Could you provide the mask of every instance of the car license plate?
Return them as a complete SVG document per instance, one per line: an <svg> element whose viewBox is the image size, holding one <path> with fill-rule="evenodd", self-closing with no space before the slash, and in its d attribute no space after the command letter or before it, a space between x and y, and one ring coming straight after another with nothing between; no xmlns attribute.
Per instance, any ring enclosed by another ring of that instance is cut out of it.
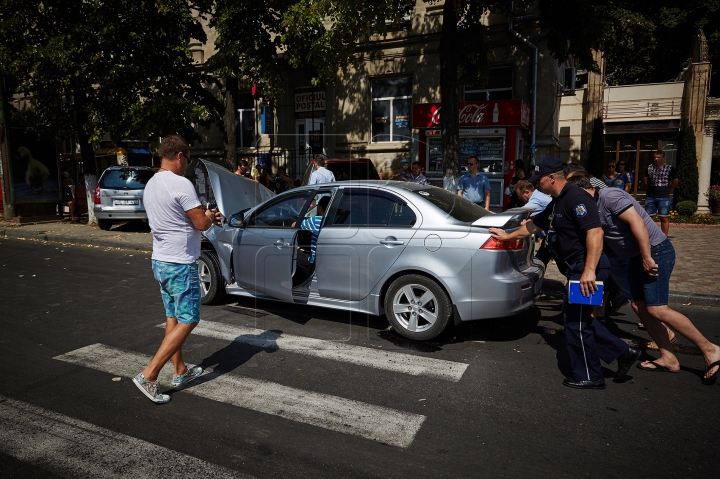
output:
<svg viewBox="0 0 720 479"><path fill-rule="evenodd" d="M137 205L139 204L139 200L115 200L114 204L117 205Z"/></svg>

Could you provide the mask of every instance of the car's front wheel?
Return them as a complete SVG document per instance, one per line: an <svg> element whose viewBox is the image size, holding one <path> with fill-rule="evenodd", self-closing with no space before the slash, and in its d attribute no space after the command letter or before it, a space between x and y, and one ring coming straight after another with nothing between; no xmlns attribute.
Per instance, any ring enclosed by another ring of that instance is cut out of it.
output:
<svg viewBox="0 0 720 479"><path fill-rule="evenodd" d="M433 280L422 275L410 274L396 279L390 286L385 297L385 308L386 316L397 333L407 338L415 340L430 340L441 334L449 324L452 311L452 307L448 296L442 288Z"/></svg>
<svg viewBox="0 0 720 479"><path fill-rule="evenodd" d="M203 251L197 260L198 272L200 280L201 296L201 304L209 304L221 300L225 295L225 287L224 280L221 273L218 259L214 251Z"/></svg>

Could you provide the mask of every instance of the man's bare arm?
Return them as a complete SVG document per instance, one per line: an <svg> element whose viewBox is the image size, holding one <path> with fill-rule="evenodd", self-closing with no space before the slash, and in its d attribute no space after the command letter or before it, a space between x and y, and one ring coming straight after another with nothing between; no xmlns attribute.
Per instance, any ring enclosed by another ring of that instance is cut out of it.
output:
<svg viewBox="0 0 720 479"><path fill-rule="evenodd" d="M596 227L587 231L586 238L586 250L585 267L580 279L580 285L581 291L584 296L589 296L598 290L596 283L596 268L602 253L603 239L604 234L601 227Z"/></svg>
<svg viewBox="0 0 720 479"><path fill-rule="evenodd" d="M222 216L217 209L209 210L205 210L201 205L186 212L192 223L195 228L201 231L205 231L210 228L214 224L220 226L220 221Z"/></svg>
<svg viewBox="0 0 720 479"><path fill-rule="evenodd" d="M490 228L489 231L494 239L506 241L528 237L542 230L530 219L519 227L518 229L511 233L508 233L501 229L497 228Z"/></svg>
<svg viewBox="0 0 720 479"><path fill-rule="evenodd" d="M649 237L649 233L645 224L642 218L634 208L629 208L618 217L629 225L632 233L638 243L643 262L643 267L646 273L651 276L657 276L658 267L651 255L651 247Z"/></svg>

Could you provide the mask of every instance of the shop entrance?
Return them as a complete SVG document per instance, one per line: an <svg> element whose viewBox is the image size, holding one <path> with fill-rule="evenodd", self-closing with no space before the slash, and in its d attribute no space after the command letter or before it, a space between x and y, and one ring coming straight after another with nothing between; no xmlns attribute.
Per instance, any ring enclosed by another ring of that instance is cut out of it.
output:
<svg viewBox="0 0 720 479"><path fill-rule="evenodd" d="M325 118L307 118L296 120L295 132L296 140L296 148L298 152L307 152L307 154L316 155L325 154Z"/></svg>

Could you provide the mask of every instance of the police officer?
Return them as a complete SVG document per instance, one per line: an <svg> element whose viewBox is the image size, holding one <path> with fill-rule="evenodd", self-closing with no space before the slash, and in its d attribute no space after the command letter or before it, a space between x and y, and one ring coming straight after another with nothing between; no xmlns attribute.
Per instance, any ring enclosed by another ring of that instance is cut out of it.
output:
<svg viewBox="0 0 720 479"><path fill-rule="evenodd" d="M603 232L594 200L586 191L566 181L561 159L548 155L535 167L535 175L529 180L542 192L550 195L554 198L545 210L511 233L495 228L490 229L492 236L500 240L511 240L529 236L542 230L547 230L552 226L557 233L557 240L555 248L559 249L556 261L564 263L566 277L571 280L579 280L582 294L588 296L597 290L596 281L604 281L609 274L610 263L602 252ZM639 350L632 348L609 332L601 323L591 316L592 307L568 303L566 294L563 309L566 343L572 370L572 378L562 381L565 386L582 389L603 389L605 385L600 360L610 363L618 359L618 377L624 376L641 354Z"/></svg>

